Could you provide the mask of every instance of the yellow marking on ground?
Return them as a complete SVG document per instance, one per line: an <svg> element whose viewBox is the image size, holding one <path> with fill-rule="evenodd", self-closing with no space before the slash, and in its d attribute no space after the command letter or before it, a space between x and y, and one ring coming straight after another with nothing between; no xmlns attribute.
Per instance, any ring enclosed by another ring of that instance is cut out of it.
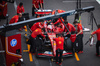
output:
<svg viewBox="0 0 100 66"><path fill-rule="evenodd" d="M23 52L30 52L27 50L23 50Z"/></svg>
<svg viewBox="0 0 100 66"><path fill-rule="evenodd" d="M27 44L28 48L28 52L30 50L30 46L31 45Z"/></svg>
<svg viewBox="0 0 100 66"><path fill-rule="evenodd" d="M75 56L77 61L81 61L80 60L76 52L75 51Z"/></svg>
<svg viewBox="0 0 100 66"><path fill-rule="evenodd" d="M31 45L27 44L28 50L23 50L23 52L29 52L30 50L30 46Z"/></svg>
<svg viewBox="0 0 100 66"><path fill-rule="evenodd" d="M33 61L32 57L32 53L29 53L29 58L31 63Z"/></svg>
<svg viewBox="0 0 100 66"><path fill-rule="evenodd" d="M27 46L28 50L23 50L23 52L29 52L30 50L30 45L28 43ZM33 61L32 57L32 53L29 53L29 58L31 63Z"/></svg>

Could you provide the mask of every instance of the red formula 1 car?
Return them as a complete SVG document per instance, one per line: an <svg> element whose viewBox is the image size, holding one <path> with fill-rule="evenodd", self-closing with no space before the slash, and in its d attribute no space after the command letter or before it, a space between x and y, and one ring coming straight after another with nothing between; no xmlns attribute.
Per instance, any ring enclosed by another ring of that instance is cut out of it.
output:
<svg viewBox="0 0 100 66"><path fill-rule="evenodd" d="M51 57L49 58L54 57L56 56L56 42L52 39L56 37L57 30L55 30L55 28L58 29L52 24L54 23L50 22L52 20L49 20L50 23L49 24L46 20L44 23L45 31L47 31L43 34L46 36L46 39L43 40L40 35L39 37L38 35L39 44L36 50L36 56L39 57ZM72 45L75 40L76 36L77 35L71 35L71 37L70 38L62 36L65 38L64 45L63 57L66 57L73 56L73 45ZM36 12L36 14L41 15L46 14L46 15L51 13L51 10L47 11L49 10L43 10L45 11L41 10L38 10L40 11Z"/></svg>
<svg viewBox="0 0 100 66"><path fill-rule="evenodd" d="M52 39L56 37L56 35L57 31L54 31L55 28L53 24L45 24L48 22L43 22L45 23L44 27L45 25L45 31L47 31L43 34L47 37L43 40L41 37L38 37L38 38L40 42L39 46L37 48L36 53L37 57L55 57L56 55L56 42ZM75 40L75 36L72 35L70 38L62 36L65 38L64 45L63 57L66 57L73 56L73 46L72 45ZM56 29L57 29L57 28L56 27ZM73 39L74 39L74 40L73 41Z"/></svg>

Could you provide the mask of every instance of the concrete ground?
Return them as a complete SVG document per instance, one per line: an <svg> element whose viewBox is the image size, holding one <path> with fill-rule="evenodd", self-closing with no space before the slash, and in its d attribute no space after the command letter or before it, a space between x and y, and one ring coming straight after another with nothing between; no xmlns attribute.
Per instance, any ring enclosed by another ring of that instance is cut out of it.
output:
<svg viewBox="0 0 100 66"><path fill-rule="evenodd" d="M62 64L62 66L100 66L100 57L97 57L95 56L96 52L95 45L91 47L90 48L89 44L86 45L84 45L84 51L83 54L78 54L80 61L77 61L75 57L67 58L65 58ZM76 8L76 3L75 1L77 0L44 0L44 8L47 9L61 9L66 11L73 10ZM34 56L32 56L33 60L34 61L30 62L29 55L27 52L23 52L23 56L24 62L22 65L23 66L51 66L49 60L47 59L41 58L37 58ZM98 24L100 24L100 16L99 18L100 12L99 14L100 10L100 5L97 1L93 0L82 0L82 7L93 6L95 6L95 10L93 12ZM30 15L31 17L32 15L31 16L32 10L32 0L17 0L17 5L19 2L23 2L24 4L25 12L28 12ZM87 28L91 28L90 24L89 26L88 24L89 20L88 17L89 19L89 14L87 13L83 13L81 18L83 26ZM8 7L9 21L15 14L16 16L16 12L12 3L8 3ZM25 34L22 34L22 46L22 50L27 50L27 45L25 43L25 38L23 36ZM86 43L85 42L89 39L90 33L91 32L85 32L84 34L84 38L83 40L84 44ZM72 16L68 16L68 22L72 23L74 20L74 15ZM6 20L1 20L0 25L2 25L6 23ZM96 30L97 29L95 23L94 24L94 30ZM58 66L54 63L52 63L52 66ZM96 35L95 37L95 44L96 42ZM0 58L2 58L1 56ZM0 66L2 66L1 64Z"/></svg>

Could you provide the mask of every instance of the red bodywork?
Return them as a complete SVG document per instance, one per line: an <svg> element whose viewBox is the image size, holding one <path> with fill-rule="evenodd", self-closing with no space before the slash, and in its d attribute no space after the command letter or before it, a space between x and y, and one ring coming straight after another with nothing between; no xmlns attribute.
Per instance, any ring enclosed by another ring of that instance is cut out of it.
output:
<svg viewBox="0 0 100 66"><path fill-rule="evenodd" d="M44 22L44 26L46 30L46 31L51 43L52 48L51 51L52 49L52 54L48 53L50 54L40 53L38 53L38 56L42 57L40 56L46 57L44 56L55 57L56 55L56 42L52 39L56 37L56 33L61 33L61 30L60 32L56 30L55 32L55 28L52 22L50 26L48 26L46 21ZM35 14L39 15L50 14L51 12L52 11L48 12L35 12ZM72 35L70 39L71 39L72 42L74 42L76 38L74 37L77 35ZM70 55L72 55L72 52L67 52L69 53L63 53L63 56ZM57 13L59 13L66 12L62 10L58 10L59 12ZM51 32L48 32L49 29ZM55 12L54 10L53 12Z"/></svg>
<svg viewBox="0 0 100 66"><path fill-rule="evenodd" d="M35 12L35 14L39 14L38 15L40 14L42 15L46 14L50 14L52 12Z"/></svg>
<svg viewBox="0 0 100 66"><path fill-rule="evenodd" d="M49 39L50 39L53 51L54 58L56 55L56 42L52 39L56 37L56 34L54 33L48 33Z"/></svg>
<svg viewBox="0 0 100 66"><path fill-rule="evenodd" d="M52 49L52 54L47 53L49 54L42 53L38 53L38 55L42 56L45 57L43 56L55 57L56 55L56 42L52 39L55 38L56 38L56 33L58 33L60 31L56 32L54 30L55 28L53 24L52 23L51 28L48 27L46 23L44 23L45 28L48 36L49 37L52 48L51 51ZM70 55L72 55L72 52L68 52L70 53L63 53L63 56ZM76 36L72 36L71 39L72 37L72 41L74 41L73 38L74 37ZM51 32L48 32L49 29ZM45 20L45 22L46 22L46 21Z"/></svg>
<svg viewBox="0 0 100 66"><path fill-rule="evenodd" d="M51 14L52 12L52 10L39 10L34 13L39 16L36 17L38 17Z"/></svg>

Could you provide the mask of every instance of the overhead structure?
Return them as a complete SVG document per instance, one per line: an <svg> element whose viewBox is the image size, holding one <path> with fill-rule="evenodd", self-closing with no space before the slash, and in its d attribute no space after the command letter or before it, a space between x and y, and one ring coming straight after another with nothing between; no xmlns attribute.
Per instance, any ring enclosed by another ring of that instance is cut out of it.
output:
<svg viewBox="0 0 100 66"><path fill-rule="evenodd" d="M69 16L74 15L78 13L90 12L94 10L96 8L94 6L91 6L83 8L77 10L73 10L67 11L63 13L59 13L54 15L50 15L38 18L31 19L24 21L22 21L20 22L7 25L0 26L0 32L4 32L12 30L17 29L25 25L33 24L33 23L46 20L49 20L62 17L67 16Z"/></svg>

